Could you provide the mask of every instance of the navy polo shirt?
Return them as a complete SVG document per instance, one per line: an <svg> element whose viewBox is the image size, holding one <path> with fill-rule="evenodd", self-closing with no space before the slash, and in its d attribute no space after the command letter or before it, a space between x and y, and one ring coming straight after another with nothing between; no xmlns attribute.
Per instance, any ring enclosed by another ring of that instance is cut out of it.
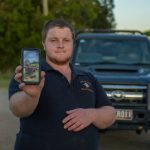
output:
<svg viewBox="0 0 150 150"><path fill-rule="evenodd" d="M71 66L72 72L72 79L70 84L67 79L59 72L50 67L44 60L41 66L42 70L46 72L45 80L45 84L41 93L38 106L37 107L33 114L28 117L20 118L20 130L17 136L15 147L15 150L58 150L62 149L79 150L98 150L99 144L99 132L97 128L93 125L91 125L81 131L77 132L69 131L63 128L62 120L64 119L66 115L65 111L77 108L97 108L103 106L111 105L106 96L105 92L102 87L94 77L89 73L78 70ZM9 97L20 90L16 81L13 78L10 83L9 90Z"/></svg>

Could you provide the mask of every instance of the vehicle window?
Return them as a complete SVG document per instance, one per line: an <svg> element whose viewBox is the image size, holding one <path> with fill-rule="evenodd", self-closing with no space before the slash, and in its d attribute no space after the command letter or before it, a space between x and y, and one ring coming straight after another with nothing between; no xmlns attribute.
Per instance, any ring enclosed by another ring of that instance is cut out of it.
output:
<svg viewBox="0 0 150 150"><path fill-rule="evenodd" d="M138 40L120 39L80 39L77 49L76 61L79 63L98 63L96 62L103 63L109 63L128 64L132 64L145 63L150 64L150 52L149 50L146 42L142 40Z"/></svg>

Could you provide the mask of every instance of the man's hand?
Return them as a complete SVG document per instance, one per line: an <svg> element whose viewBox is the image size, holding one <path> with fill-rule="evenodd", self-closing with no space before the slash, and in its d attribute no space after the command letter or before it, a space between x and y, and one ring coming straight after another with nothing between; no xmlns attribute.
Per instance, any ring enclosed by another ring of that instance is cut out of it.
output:
<svg viewBox="0 0 150 150"><path fill-rule="evenodd" d="M15 75L14 79L21 84L19 84L19 88L22 90L28 95L32 97L34 97L40 94L41 91L44 85L44 80L45 72L42 71L41 74L41 80L39 84L37 85L26 85L24 82L23 84L21 80L22 76L22 66L18 66L15 71Z"/></svg>
<svg viewBox="0 0 150 150"><path fill-rule="evenodd" d="M15 116L20 117L26 117L32 114L36 108L38 104L41 92L44 85L45 80L44 75L45 77L45 72L41 72L41 80L39 84L37 85L27 85L21 81L22 75L22 67L20 66L18 66L15 71L15 75L14 79L18 82L19 82L19 87L22 91L17 92L10 97L10 109L13 113Z"/></svg>
<svg viewBox="0 0 150 150"><path fill-rule="evenodd" d="M79 108L72 110L66 112L68 115L64 118L62 122L64 123L64 129L67 129L69 131L73 131L75 132L80 131L85 128L91 124L92 124L98 128L101 129L105 129L112 125L115 121L116 117L116 111L114 107L110 106L102 106L104 107L96 108L89 108L87 109Z"/></svg>
<svg viewBox="0 0 150 150"><path fill-rule="evenodd" d="M64 127L64 129L67 129L68 131L72 131L76 132L81 130L85 128L90 125L93 121L92 115L91 115L93 110L91 109L86 109L79 108L65 112L69 115L63 119Z"/></svg>

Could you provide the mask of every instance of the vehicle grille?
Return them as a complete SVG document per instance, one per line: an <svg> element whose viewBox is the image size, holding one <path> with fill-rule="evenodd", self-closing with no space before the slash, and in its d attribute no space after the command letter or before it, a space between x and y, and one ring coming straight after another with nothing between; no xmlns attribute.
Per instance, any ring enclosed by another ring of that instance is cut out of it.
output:
<svg viewBox="0 0 150 150"><path fill-rule="evenodd" d="M146 93L145 95L147 88L147 86L145 85L114 85L108 84L110 85L103 85L103 87L105 90L108 97L112 102L117 103L133 103L144 104L146 101Z"/></svg>

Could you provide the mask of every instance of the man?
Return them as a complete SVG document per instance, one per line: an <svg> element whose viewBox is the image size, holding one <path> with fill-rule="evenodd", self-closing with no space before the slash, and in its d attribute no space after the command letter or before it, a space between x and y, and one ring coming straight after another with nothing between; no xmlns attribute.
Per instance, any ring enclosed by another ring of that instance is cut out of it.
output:
<svg viewBox="0 0 150 150"><path fill-rule="evenodd" d="M98 150L99 146L99 129L104 129L110 126L115 120L116 111L108 100L104 91L96 79L91 74L76 69L69 64L72 54L73 48L74 32L71 26L63 20L59 19L51 21L49 21L44 25L42 33L42 42L45 50L46 58L41 65L42 70L41 75L41 80L39 85L25 85L21 80L22 75L21 73L22 67L18 66L15 71L15 76L12 80L9 87L10 108L14 115L20 118L20 130L16 137L15 150L59 150L63 149L68 150Z"/></svg>

